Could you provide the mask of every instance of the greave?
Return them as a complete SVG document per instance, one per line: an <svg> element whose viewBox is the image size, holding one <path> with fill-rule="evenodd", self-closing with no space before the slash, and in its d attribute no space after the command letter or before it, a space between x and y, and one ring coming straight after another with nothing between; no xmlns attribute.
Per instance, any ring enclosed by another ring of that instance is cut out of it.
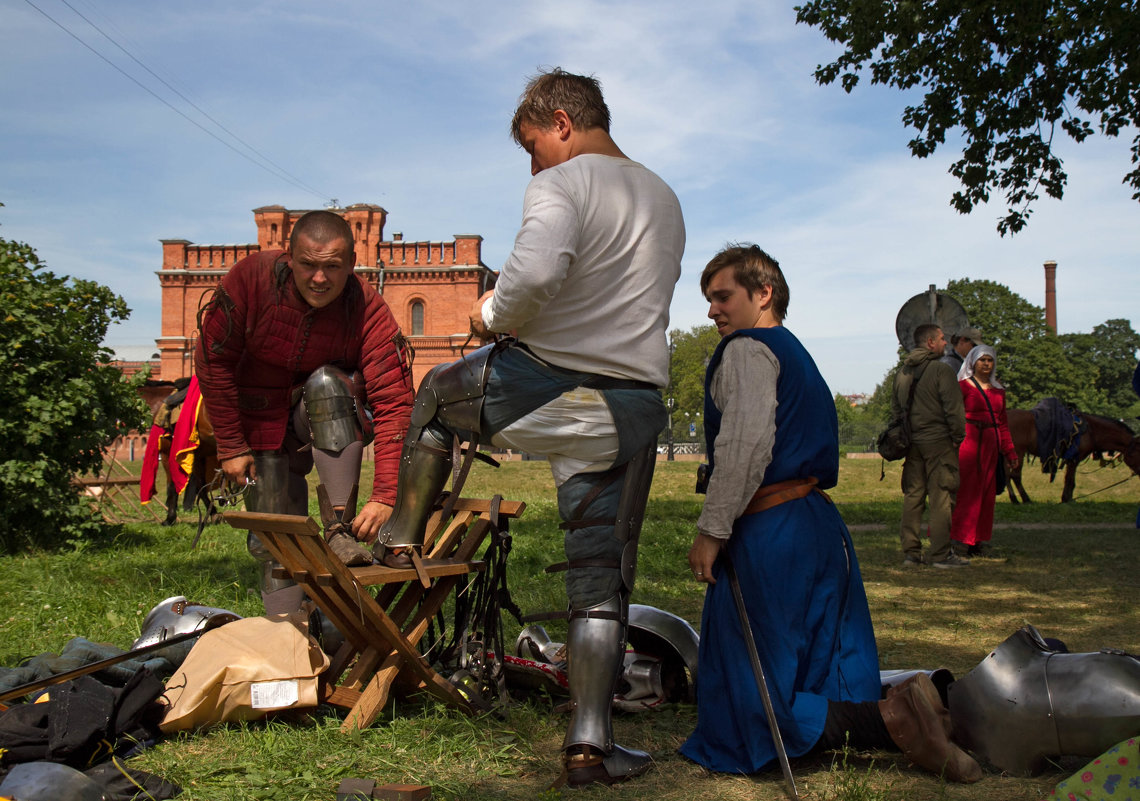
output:
<svg viewBox="0 0 1140 801"><path fill-rule="evenodd" d="M303 477L294 477L289 471L289 458L285 453L259 452L255 454L256 483L251 486L247 496L247 508L252 512L307 515L306 486ZM267 614L289 613L298 610L304 597L303 591L292 579L275 577L272 572L280 567L258 537L251 532L247 536L247 551L260 562L260 588L264 606Z"/></svg>
<svg viewBox="0 0 1140 801"><path fill-rule="evenodd" d="M450 447L452 435L441 428L430 425L423 429L415 442L405 443L398 472L397 497L392 515L380 530L376 545L387 548L413 546L421 546L424 541L426 525L439 495L446 483L452 464Z"/></svg>
<svg viewBox="0 0 1140 801"><path fill-rule="evenodd" d="M256 482L249 487L246 504L248 511L282 514L303 515L308 514L307 486L304 476L294 474L289 471L289 457L286 453L266 452L255 452L254 463L257 476Z"/></svg>
<svg viewBox="0 0 1140 801"><path fill-rule="evenodd" d="M619 594L590 608L574 611L568 625L567 646L571 719L563 745L563 751L575 746L589 745L608 755L613 752L612 713L613 696L624 661L627 606ZM596 618L585 615L600 614Z"/></svg>

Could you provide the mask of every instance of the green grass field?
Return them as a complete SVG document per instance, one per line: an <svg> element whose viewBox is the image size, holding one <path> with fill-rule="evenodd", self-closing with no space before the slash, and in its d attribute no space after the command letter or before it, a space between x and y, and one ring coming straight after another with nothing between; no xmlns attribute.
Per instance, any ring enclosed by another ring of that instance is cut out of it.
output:
<svg viewBox="0 0 1140 801"><path fill-rule="evenodd" d="M898 549L900 463L888 464L881 482L879 460L844 459L839 486L831 493L852 530L874 620L882 669L946 667L961 678L1016 629L1028 623L1079 652L1112 647L1140 653L1137 508L1140 503L1140 479L1065 504L1059 504L1060 482L1050 485L1031 464L1026 471L1026 487L1038 503L1019 507L999 498L993 556L956 571L904 571ZM242 799L331 799L341 777L367 777L376 781L432 785L435 799L529 799L558 797L544 791L557 774L557 754L566 722L544 697L519 701L504 718L469 718L422 697L392 699L376 726L348 736L339 732L341 713L323 706L308 718L224 726L167 740L132 762L184 786L187 801ZM74 635L126 647L138 634L144 614L161 599L175 594L251 617L261 612L255 564L245 552L243 536L224 525L208 526L197 549L190 550L197 518L185 512L179 525L129 524L68 551L0 557L0 665L13 666L25 657L59 649ZM991 774L974 786L950 786L908 765L897 753L876 752L831 755L794 766L802 798L849 801L945 799L1037 801L1080 762L1028 780ZM653 772L622 787L566 793L580 798L673 799L783 799L779 771L752 778L712 775L675 754L695 722L695 706L679 704L651 713L617 717L618 741L651 752L657 763ZM497 470L476 464L464 493L471 496L501 495L528 503L524 516L514 524L509 584L516 601L528 613L564 606L560 575L544 575L541 567L562 559L553 483L543 462L508 462ZM695 462L659 462L643 533L635 602L655 605L699 624L703 589L690 579L685 560L701 498L693 493ZM1077 479L1077 497L1126 478L1124 468L1098 470L1087 464ZM505 617L506 636L512 644L519 626ZM555 640L565 632L550 624Z"/></svg>

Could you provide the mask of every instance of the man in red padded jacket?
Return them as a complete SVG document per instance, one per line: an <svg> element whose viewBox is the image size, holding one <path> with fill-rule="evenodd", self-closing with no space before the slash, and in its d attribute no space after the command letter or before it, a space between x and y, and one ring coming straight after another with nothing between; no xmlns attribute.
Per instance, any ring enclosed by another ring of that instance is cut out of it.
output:
<svg viewBox="0 0 1140 801"><path fill-rule="evenodd" d="M338 214L312 210L294 224L287 250L252 254L232 267L200 314L195 365L208 416L214 428L222 470L228 480L250 487L246 506L256 512L308 514L306 474L316 465L320 483L317 492L326 541L346 564L369 564L372 556L358 542L372 540L391 513L395 499L398 462L410 417L413 393L404 340L387 304L373 287L354 274L355 258L351 228ZM302 590L290 580L273 578L274 560L254 534L248 535L247 548L262 564L261 590L267 614L292 611L302 602ZM356 500L363 449L371 440L375 454L374 485L369 499L357 513Z"/></svg>

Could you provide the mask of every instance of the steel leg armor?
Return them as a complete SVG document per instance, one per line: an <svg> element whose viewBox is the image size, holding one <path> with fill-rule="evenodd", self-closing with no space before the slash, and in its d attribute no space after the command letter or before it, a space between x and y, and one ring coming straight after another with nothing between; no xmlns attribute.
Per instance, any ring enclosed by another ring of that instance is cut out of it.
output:
<svg viewBox="0 0 1140 801"><path fill-rule="evenodd" d="M251 512L304 515L308 512L307 485L304 477L290 472L288 454L273 452L258 452L253 456L257 479L247 494L246 506ZM260 584L263 601L267 614L289 613L299 608L304 596L301 588L291 579L273 577L273 571L280 566L254 533L247 534L247 551L259 561L261 569Z"/></svg>
<svg viewBox="0 0 1140 801"><path fill-rule="evenodd" d="M699 638L692 626L680 617L652 606L630 604L627 633L628 645L613 701L614 708L630 712L642 712L668 702L695 700ZM552 640L545 628L538 624L529 624L521 630L515 644L515 659L506 661L509 684L543 686L553 693L564 693L568 686L566 675L566 644Z"/></svg>
<svg viewBox="0 0 1140 801"><path fill-rule="evenodd" d="M610 713L615 687L623 665L625 649L625 635L628 622L628 603L618 595L589 608L574 610L568 626L567 645L571 719L562 750L577 745L590 745L609 755L614 746Z"/></svg>
<svg viewBox="0 0 1140 801"><path fill-rule="evenodd" d="M452 465L451 446L457 431L476 436L481 430L480 420L489 368L495 345L491 344L478 349L465 359L435 367L425 377L417 393L399 467L396 503L392 515L379 533L377 545L385 548L423 545L427 521L445 484Z"/></svg>
<svg viewBox="0 0 1140 801"><path fill-rule="evenodd" d="M1023 775L1039 774L1051 756L1097 756L1116 743L1140 731L1140 659L1120 651L1103 650L1099 652L1071 654L1051 650L1037 630L1028 625L1009 637L965 677L949 685L948 695L955 740L1000 770Z"/></svg>
<svg viewBox="0 0 1140 801"><path fill-rule="evenodd" d="M612 491L612 473L578 474L559 488L560 511L566 519L567 585L571 609L567 643L571 719L563 745L566 780L572 787L595 783L612 784L644 773L652 763L649 754L621 747L612 741L612 707L615 688L624 667L630 598L636 572L637 544L655 461L655 449L646 448L625 465L619 493ZM591 593L616 584L617 593L596 604L588 600ZM567 514L570 496L580 496L573 513ZM606 557L616 553L617 560ZM612 519L605 516L612 509Z"/></svg>

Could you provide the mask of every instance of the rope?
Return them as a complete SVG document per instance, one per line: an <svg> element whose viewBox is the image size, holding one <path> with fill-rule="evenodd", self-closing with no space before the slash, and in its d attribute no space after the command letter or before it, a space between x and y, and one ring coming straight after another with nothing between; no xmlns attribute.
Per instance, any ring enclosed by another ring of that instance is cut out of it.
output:
<svg viewBox="0 0 1140 801"><path fill-rule="evenodd" d="M1124 479L1094 491L1076 497L1072 499L1074 501L1079 500L1115 487L1120 485L1130 480L1138 474L1133 473Z"/></svg>

